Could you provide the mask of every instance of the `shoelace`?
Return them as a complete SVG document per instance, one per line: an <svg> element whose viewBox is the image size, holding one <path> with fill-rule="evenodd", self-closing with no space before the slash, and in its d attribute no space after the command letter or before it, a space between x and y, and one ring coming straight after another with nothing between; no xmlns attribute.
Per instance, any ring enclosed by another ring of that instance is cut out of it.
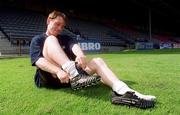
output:
<svg viewBox="0 0 180 115"><path fill-rule="evenodd" d="M91 77L85 76L82 75L80 80L82 80L82 83L86 83L84 84L86 85L95 81L97 79L95 77Z"/></svg>
<svg viewBox="0 0 180 115"><path fill-rule="evenodd" d="M136 92L127 92L127 95L130 95L133 99L137 99L141 100L142 99L138 97L135 93Z"/></svg>
<svg viewBox="0 0 180 115"><path fill-rule="evenodd" d="M132 92L132 97L137 99L141 99L134 93L136 92Z"/></svg>

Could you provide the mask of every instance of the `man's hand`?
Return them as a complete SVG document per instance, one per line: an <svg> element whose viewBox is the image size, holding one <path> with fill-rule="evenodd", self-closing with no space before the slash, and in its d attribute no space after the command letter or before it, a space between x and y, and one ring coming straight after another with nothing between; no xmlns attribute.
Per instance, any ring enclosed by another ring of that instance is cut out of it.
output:
<svg viewBox="0 0 180 115"><path fill-rule="evenodd" d="M68 74L62 70L59 70L57 73L57 77L60 79L61 83L68 83L69 82L69 78L70 78Z"/></svg>
<svg viewBox="0 0 180 115"><path fill-rule="evenodd" d="M86 67L86 56L82 55L84 56L77 56L75 60L75 62L77 62L79 66L83 69L87 68Z"/></svg>

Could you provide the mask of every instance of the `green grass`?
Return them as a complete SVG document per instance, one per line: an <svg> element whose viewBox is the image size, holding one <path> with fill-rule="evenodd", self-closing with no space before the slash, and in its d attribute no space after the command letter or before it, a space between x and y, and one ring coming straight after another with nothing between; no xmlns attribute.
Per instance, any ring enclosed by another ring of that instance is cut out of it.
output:
<svg viewBox="0 0 180 115"><path fill-rule="evenodd" d="M30 60L29 58L1 58L0 61L0 114L11 115L18 114L16 115L24 114L28 115L37 114L59 114L63 115L80 114L88 114L93 115L100 114L104 115L105 114L123 115L127 114L132 115L139 115L143 114L148 115L150 114L155 115L176 115L180 114L180 67L180 49L175 49L173 50L162 50L140 51L135 51L115 52L107 54L94 54L88 55L89 58L98 57L102 57L117 76L131 87L136 90L145 94L151 94L156 96L157 100L155 108L144 110L132 107L132 108L125 106L120 106L112 105L110 101L111 97L111 89L102 84L95 87L91 87L78 91L73 91L69 88L59 89L55 90L51 89L44 89L46 88L39 89L34 86L33 76L36 68L31 67Z"/></svg>

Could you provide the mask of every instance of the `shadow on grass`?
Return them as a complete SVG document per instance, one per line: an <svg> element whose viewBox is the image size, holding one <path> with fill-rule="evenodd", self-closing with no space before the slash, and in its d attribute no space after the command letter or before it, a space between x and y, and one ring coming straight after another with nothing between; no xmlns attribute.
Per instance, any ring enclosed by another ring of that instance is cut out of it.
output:
<svg viewBox="0 0 180 115"><path fill-rule="evenodd" d="M65 92L65 93L69 94L73 95L71 94L81 97L85 97L95 100L97 100L97 103L100 99L100 103L102 101L104 102L111 103L111 95L112 89L109 87L101 83L98 85L89 87L78 90L75 90L75 91L70 88L71 87L66 87L58 89L51 89L50 87L50 90L58 90L60 92ZM153 111L157 109L158 109L158 105L161 104L161 103L156 100L155 102L155 106L152 108L142 109L144 110L148 110ZM126 85L131 85L136 84L136 82L130 81L125 80L124 82L128 84ZM123 105L129 108L137 108L133 106L129 107L125 105ZM121 106L123 106L122 104Z"/></svg>
<svg viewBox="0 0 180 115"><path fill-rule="evenodd" d="M103 84L103 83L99 83L101 84L89 87L83 88L79 90L73 90L69 87L65 87L58 89L51 89L53 90L57 90L62 91L67 93L76 95L82 97L86 97L97 100L101 100L107 102L107 101L110 102L111 100L111 95L112 89L106 85ZM137 83L136 82L130 81L125 80L124 82L128 85L132 85Z"/></svg>
<svg viewBox="0 0 180 115"><path fill-rule="evenodd" d="M94 86L89 87L80 89L81 90L75 90L75 91L70 88L63 88L59 90L61 91L72 94L82 97L86 97L97 100L108 101L108 102L110 101L111 93L111 89L105 85L101 83L101 84Z"/></svg>

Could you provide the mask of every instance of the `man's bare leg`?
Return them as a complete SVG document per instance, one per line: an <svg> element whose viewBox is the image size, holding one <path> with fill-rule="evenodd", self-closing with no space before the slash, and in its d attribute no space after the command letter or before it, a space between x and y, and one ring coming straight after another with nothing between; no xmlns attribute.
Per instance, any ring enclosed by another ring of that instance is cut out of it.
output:
<svg viewBox="0 0 180 115"><path fill-rule="evenodd" d="M62 67L64 71L66 71L69 75L70 73L70 77L71 85L72 89L78 89L82 87L90 86L94 84L96 84L96 82L100 80L95 77L89 76L88 75L83 77L78 72L76 68L75 63L74 61L70 61L61 47L56 37L52 36L47 37L44 44L43 55L48 61L49 59L51 63L52 62L56 64L56 66Z"/></svg>
<svg viewBox="0 0 180 115"><path fill-rule="evenodd" d="M44 45L43 52L43 56L52 62L53 62L58 66L61 68L62 66L63 70L64 70L68 73L69 73L71 77L74 77L78 75L78 73L75 67L75 63L74 62L69 60L69 59L61 47L56 37L52 36L50 36L46 38Z"/></svg>
<svg viewBox="0 0 180 115"><path fill-rule="evenodd" d="M118 79L116 75L112 72L103 60L104 59L98 58L94 58L96 59L93 59L89 62L87 66L86 71L89 73L95 72L96 73L100 76L101 76L102 82L107 85L111 87L113 90L114 91L121 95L126 93L128 91L132 91L136 93L136 95L140 97L141 98L148 100L154 100L155 98L155 96L147 95L140 94L140 93L128 87L125 83Z"/></svg>

